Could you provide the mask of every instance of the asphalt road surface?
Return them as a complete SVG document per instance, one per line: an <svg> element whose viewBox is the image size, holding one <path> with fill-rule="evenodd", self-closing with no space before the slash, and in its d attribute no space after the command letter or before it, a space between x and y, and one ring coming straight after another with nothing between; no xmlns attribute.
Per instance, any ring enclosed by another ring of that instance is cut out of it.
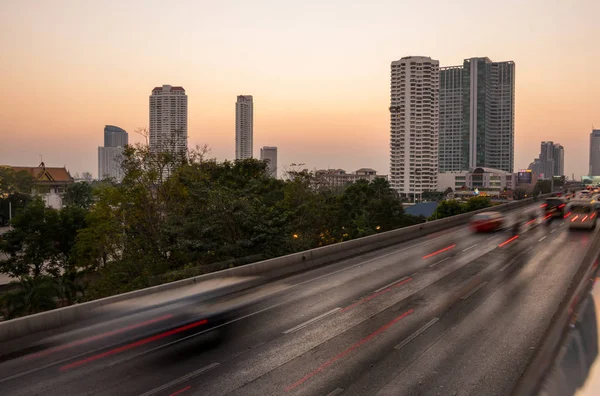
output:
<svg viewBox="0 0 600 396"><path fill-rule="evenodd" d="M0 395L249 395L508 395L530 360L585 250L595 232L570 232L562 219L546 227L532 222L515 239L509 233L474 234L463 226L297 275L217 301L169 306L100 322L85 322L36 342L17 342L0 353ZM209 311L215 307L244 306L236 314L209 329Z"/></svg>

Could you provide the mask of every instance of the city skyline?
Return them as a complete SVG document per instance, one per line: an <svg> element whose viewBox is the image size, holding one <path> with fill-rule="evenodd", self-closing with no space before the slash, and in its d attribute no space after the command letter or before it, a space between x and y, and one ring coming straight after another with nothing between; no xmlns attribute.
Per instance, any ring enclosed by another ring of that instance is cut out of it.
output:
<svg viewBox="0 0 600 396"><path fill-rule="evenodd" d="M279 168L301 162L312 168L356 169L367 166L387 174L389 167L389 61L410 54L423 54L439 60L441 65L456 65L469 56L487 56L491 59L511 59L517 64L515 128L515 170L525 168L538 153L539 141L560 141L566 149L565 174L578 176L588 174L588 156L576 154L589 152L589 135L593 124L600 125L597 93L600 89L600 78L595 70L600 61L594 42L600 31L593 17L600 12L598 1L583 1L574 5L536 1L505 4L483 21L475 16L485 13L485 4L465 0L462 12L446 19L450 4L404 6L392 2L344 7L337 1L272 7L261 1L237 6L153 3L152 7L136 7L118 2L63 1L53 4L25 1L0 4L0 42L6 51L2 69L7 93L0 101L5 110L0 125L0 162L21 165L36 164L41 153L48 164L67 166L73 173L96 170L96 148L103 142L97 132L105 124L118 125L129 131L148 126L148 89L163 82L184 85L190 97L189 118L189 146L208 144L214 157L221 160L234 158L231 98L243 91L260 98L261 112L254 118L254 145L271 145L280 147ZM425 12L431 20L428 30L413 40L411 32L421 28L420 19ZM128 26L129 34L121 30L105 31L102 19ZM165 26L159 31L143 22L160 17ZM238 61L240 52L251 54L242 67ZM405 17L401 25L394 16L400 9ZM143 142L143 138L131 133L130 142ZM242 34L249 39L243 42L234 39ZM168 48L168 57L155 48ZM508 17L513 22L509 30L505 23ZM566 78L565 70L577 70Z"/></svg>

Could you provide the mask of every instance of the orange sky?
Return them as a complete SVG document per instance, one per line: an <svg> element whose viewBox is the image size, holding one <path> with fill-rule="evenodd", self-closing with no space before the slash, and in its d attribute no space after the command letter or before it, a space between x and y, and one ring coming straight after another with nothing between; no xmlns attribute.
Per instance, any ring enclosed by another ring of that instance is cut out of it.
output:
<svg viewBox="0 0 600 396"><path fill-rule="evenodd" d="M516 168L526 167L539 152L540 140L554 140L565 145L566 173L578 176L588 173L589 135L593 123L600 129L600 0L581 0L574 2L550 0L488 2L464 0L419 2L398 0L376 0L369 3L335 0L298 2L285 0L219 1L192 0L172 2L141 0L94 1L84 0L0 0L0 70L3 92L0 98L0 164L37 165L40 153L48 165L66 165L73 173L87 171L97 174L97 146L102 144L104 124L118 125L130 132L130 141L138 140L132 130L148 125L148 97L153 87L165 84L184 86L189 97L189 145L208 144L217 159L234 157L234 103L238 94L252 94L255 102L255 156L263 145L278 145L280 169L293 162L313 167L337 167L350 171L370 166L385 175L389 170L389 62L408 55L427 55L439 60L442 66L459 65L466 57L487 56L496 61L516 61Z"/></svg>

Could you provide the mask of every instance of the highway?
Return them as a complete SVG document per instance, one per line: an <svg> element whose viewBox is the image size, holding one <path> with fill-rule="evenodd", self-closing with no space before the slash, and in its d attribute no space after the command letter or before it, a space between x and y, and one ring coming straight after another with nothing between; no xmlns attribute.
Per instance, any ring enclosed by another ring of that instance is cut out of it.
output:
<svg viewBox="0 0 600 396"><path fill-rule="evenodd" d="M508 395L532 356L574 273L587 245L598 232L569 232L563 219L544 226L531 221L515 239L508 233L473 234L465 225L306 272L213 301L168 304L156 309L101 321L87 321L51 334L34 335L2 346L0 353L0 395L261 395ZM217 328L208 329L212 311L239 306L237 316L221 319Z"/></svg>

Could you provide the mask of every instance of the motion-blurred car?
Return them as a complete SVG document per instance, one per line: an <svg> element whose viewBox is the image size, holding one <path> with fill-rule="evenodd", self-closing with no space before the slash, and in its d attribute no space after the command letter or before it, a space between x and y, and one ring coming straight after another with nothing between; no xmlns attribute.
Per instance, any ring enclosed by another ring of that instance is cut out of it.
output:
<svg viewBox="0 0 600 396"><path fill-rule="evenodd" d="M565 209L567 201L563 198L554 197L552 198L546 198L541 206L545 213L545 217L549 216L552 217L563 217L565 213Z"/></svg>
<svg viewBox="0 0 600 396"><path fill-rule="evenodd" d="M504 227L504 217L501 213L497 212L490 212L492 211L475 214L470 221L470 226L473 231L478 232L492 232L500 230Z"/></svg>
<svg viewBox="0 0 600 396"><path fill-rule="evenodd" d="M577 201L569 204L568 210L570 214L569 221L569 229L586 229L591 230L596 227L597 217L597 213L592 204L588 202L584 201Z"/></svg>

